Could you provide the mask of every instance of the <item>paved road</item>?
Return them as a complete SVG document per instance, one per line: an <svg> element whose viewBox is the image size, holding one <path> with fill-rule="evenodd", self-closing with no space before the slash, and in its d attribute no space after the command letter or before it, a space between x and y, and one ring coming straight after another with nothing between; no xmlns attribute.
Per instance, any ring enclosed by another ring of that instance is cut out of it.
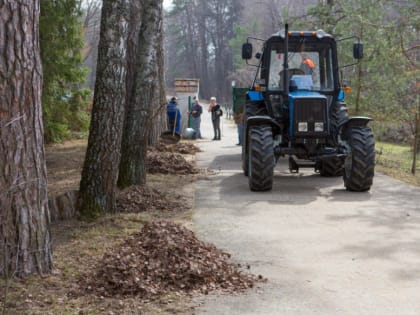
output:
<svg viewBox="0 0 420 315"><path fill-rule="evenodd" d="M323 178L309 170L296 174L290 174L284 161L277 165L272 192L257 193L249 191L246 177L241 174L240 147L234 145L237 141L235 125L224 122L222 141L211 141L212 133L207 115L203 115L202 129L205 139L198 142L203 151L197 157L199 166L217 170L216 174L205 180L198 182L195 197L194 228L199 237L231 253L233 258L239 262L251 265L251 271L266 277L270 280L259 288L237 296L211 295L205 298L197 311L198 314L305 314L420 314L420 189L407 185L383 175L376 174L371 192L365 193L353 193L345 191L341 178Z"/></svg>

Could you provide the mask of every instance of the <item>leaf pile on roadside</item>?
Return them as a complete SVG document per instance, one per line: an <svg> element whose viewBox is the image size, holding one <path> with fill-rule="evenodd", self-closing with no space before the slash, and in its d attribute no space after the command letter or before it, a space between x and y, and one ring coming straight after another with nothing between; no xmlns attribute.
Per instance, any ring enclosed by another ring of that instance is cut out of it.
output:
<svg viewBox="0 0 420 315"><path fill-rule="evenodd" d="M87 288L102 296L138 296L143 299L152 299L170 292L175 294L190 293L200 293L207 294L210 290L221 289L233 292L253 287L255 282L262 278L240 271L240 266L229 261L230 255L216 248L197 239L193 232L178 224L166 221L156 221L145 225L141 231L131 236L121 244L107 252L86 284Z"/></svg>
<svg viewBox="0 0 420 315"><path fill-rule="evenodd" d="M169 152L183 154L190 154L192 155L196 153L201 151L197 146L192 143L184 142L179 142L175 144L165 144L161 143L153 148L149 148L152 150L156 150L160 152Z"/></svg>
<svg viewBox="0 0 420 315"><path fill-rule="evenodd" d="M151 173L174 174L185 174L183 175L192 174L196 174L200 172L193 164L189 162L180 154L169 152L160 152L156 150L150 150L147 152L146 167L148 172Z"/></svg>
<svg viewBox="0 0 420 315"><path fill-rule="evenodd" d="M171 195L168 194L147 186L132 186L118 193L116 203L118 212L128 212L135 213L147 211L181 211L185 209L185 201L183 196L175 194Z"/></svg>

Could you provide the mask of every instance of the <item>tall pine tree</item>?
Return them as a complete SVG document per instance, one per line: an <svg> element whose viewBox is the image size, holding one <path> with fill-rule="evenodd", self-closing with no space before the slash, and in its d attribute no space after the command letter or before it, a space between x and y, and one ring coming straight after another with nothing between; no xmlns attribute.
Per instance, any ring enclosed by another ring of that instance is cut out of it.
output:
<svg viewBox="0 0 420 315"><path fill-rule="evenodd" d="M103 2L102 11L100 39L98 53L98 62L91 122L88 145L80 186L78 208L83 218L93 219L104 213L114 212L116 199L116 185L118 177L118 167L120 160L120 152L125 108L124 104L126 93L127 58L127 42L128 6L126 0L107 0Z"/></svg>
<svg viewBox="0 0 420 315"><path fill-rule="evenodd" d="M81 52L84 44L83 37L81 0L41 0L40 32L41 58L44 73L42 101L45 126L45 133L46 141L60 141L70 136L70 131L87 131L89 119L86 109L90 92L82 88L88 70L83 67L83 60Z"/></svg>
<svg viewBox="0 0 420 315"><path fill-rule="evenodd" d="M129 36L132 40L133 45L129 47L127 55L129 63L133 65L132 71L128 71L127 86L126 112L121 151L121 159L119 171L118 186L124 188L133 185L141 185L146 183L146 154L149 132L155 122L154 112L153 108L158 108L161 104L161 99L156 97L157 91L161 90L162 73L159 69L160 52L157 48L161 45L156 45L157 41L162 40L160 33L162 29L162 13L163 11L162 0L143 0L140 7L131 9L132 16L130 21L131 29Z"/></svg>
<svg viewBox="0 0 420 315"><path fill-rule="evenodd" d="M0 147L0 276L10 277L26 275L32 273L49 273L52 267L51 237L49 227L49 213L47 191L47 179L45 162L41 105L42 73L38 31L39 1L22 1L4 0L0 5Z"/></svg>

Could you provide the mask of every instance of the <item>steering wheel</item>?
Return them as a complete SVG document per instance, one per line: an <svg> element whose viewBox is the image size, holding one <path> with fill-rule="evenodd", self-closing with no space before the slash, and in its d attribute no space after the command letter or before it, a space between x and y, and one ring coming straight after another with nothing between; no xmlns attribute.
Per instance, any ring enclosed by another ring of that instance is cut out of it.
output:
<svg viewBox="0 0 420 315"><path fill-rule="evenodd" d="M292 76L295 75L305 75L305 73L302 69L296 68L292 68L288 70L288 82ZM280 76L279 87L282 88L283 86L283 76L284 70L281 70L279 74Z"/></svg>

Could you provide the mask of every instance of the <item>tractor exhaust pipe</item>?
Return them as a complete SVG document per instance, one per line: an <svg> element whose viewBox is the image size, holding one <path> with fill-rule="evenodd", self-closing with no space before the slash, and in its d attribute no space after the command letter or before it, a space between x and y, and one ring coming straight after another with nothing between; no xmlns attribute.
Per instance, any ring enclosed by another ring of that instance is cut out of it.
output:
<svg viewBox="0 0 420 315"><path fill-rule="evenodd" d="M285 27L285 36L284 55L283 74L283 89L285 96L285 100L287 104L288 102L289 88L289 79L288 81L289 75L288 55L289 45L289 41L288 36L289 38L288 29L288 25L286 22Z"/></svg>

